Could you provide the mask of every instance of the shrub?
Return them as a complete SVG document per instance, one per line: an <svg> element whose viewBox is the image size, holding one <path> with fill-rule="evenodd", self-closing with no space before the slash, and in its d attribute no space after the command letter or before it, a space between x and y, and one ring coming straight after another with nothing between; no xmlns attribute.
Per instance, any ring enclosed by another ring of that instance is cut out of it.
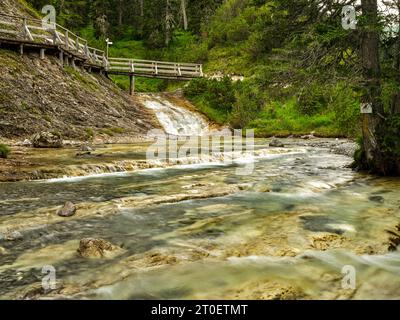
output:
<svg viewBox="0 0 400 320"><path fill-rule="evenodd" d="M0 144L0 158L2 158L6 159L10 153L11 151L9 147L4 144Z"/></svg>

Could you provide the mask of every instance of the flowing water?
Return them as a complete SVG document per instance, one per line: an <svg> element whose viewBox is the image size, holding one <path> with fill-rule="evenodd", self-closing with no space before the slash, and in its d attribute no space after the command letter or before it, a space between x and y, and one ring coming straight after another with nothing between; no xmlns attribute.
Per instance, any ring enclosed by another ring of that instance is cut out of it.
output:
<svg viewBox="0 0 400 320"><path fill-rule="evenodd" d="M269 149L266 140L256 140L256 150L266 150L262 157L256 159L254 171L246 176L236 175L239 164L199 164L78 178L0 184L0 231L20 224L21 239L10 241L0 238L0 298L38 297L110 299L220 299L361 299L400 298L400 255L393 247L388 251L389 238L395 234L400 221L400 179L376 178L356 173L345 167L352 161L348 157L334 154L323 148L293 145L283 149ZM124 249L123 254L107 259L90 259L79 257L76 251L81 238L102 238ZM67 200L90 205L92 214L75 218L52 221L56 208ZM40 290L43 266L54 266L61 289L48 292ZM342 269L348 265L356 271L356 290L344 288ZM211 193L232 186L238 187L223 197L213 197ZM206 191L210 195L200 199L195 196ZM112 214L103 214L108 207L114 208ZM143 154L143 150L137 147L133 153ZM142 200L152 199L145 206L140 204ZM170 132L183 133L178 127ZM177 200L177 193L187 196ZM164 197L170 197L168 201L157 201Z"/></svg>
<svg viewBox="0 0 400 320"><path fill-rule="evenodd" d="M167 134L178 136L200 136L206 133L209 129L207 121L205 119L194 112L184 108L175 103L173 103L165 98L154 94L144 94L140 96L146 107L154 111L159 121L163 126Z"/></svg>

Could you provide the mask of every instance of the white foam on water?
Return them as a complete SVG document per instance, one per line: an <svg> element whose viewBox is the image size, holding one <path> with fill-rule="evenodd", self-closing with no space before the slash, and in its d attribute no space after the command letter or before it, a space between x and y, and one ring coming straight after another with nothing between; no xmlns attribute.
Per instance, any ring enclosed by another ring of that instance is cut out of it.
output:
<svg viewBox="0 0 400 320"><path fill-rule="evenodd" d="M163 127L166 133L175 136L201 136L209 131L209 127L205 119L196 113L174 104L163 98L152 95L141 95L142 98L146 107L154 111L160 123Z"/></svg>

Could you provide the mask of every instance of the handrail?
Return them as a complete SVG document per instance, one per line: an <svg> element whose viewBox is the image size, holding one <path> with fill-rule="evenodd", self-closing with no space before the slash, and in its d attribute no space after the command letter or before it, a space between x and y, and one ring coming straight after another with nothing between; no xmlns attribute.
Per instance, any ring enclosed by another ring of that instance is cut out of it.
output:
<svg viewBox="0 0 400 320"><path fill-rule="evenodd" d="M87 40L81 37L64 27L56 23L52 24L50 28L43 25L42 20L28 17L0 13L0 18L5 17L19 21L12 22L0 20L0 34L2 33L22 39L18 41L25 42L46 43L46 45L52 45L63 49L70 53L78 56L94 65L104 68L106 71L130 74L149 75L168 75L178 77L203 77L202 65L198 64L162 61L156 61L127 58L107 58L106 53L102 50L89 46ZM1 27L3 24L14 29L5 29Z"/></svg>

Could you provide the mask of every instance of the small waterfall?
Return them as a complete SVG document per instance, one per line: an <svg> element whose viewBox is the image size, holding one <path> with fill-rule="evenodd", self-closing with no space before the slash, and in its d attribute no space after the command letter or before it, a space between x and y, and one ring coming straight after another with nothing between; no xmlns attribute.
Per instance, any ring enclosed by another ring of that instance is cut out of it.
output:
<svg viewBox="0 0 400 320"><path fill-rule="evenodd" d="M175 136L200 136L205 134L210 130L207 121L200 115L195 112L189 110L172 102L162 95L146 94L141 96L141 99L146 107L154 111L160 123L163 127L166 133Z"/></svg>

